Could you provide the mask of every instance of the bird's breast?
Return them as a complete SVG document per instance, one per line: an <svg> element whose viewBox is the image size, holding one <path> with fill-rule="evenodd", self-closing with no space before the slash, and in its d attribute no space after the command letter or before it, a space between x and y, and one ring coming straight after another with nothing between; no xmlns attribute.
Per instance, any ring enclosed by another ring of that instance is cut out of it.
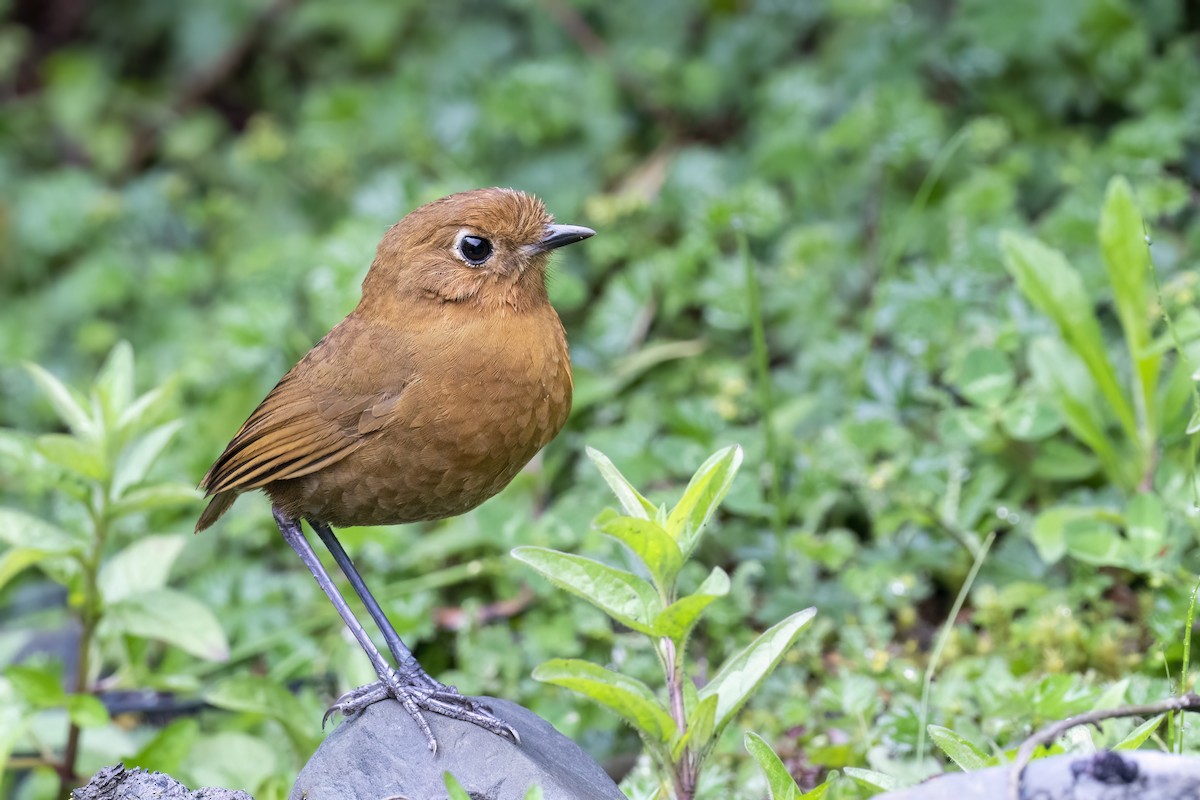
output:
<svg viewBox="0 0 1200 800"><path fill-rule="evenodd" d="M468 511L500 491L563 426L571 408L572 382L566 340L556 314L547 307L549 314L507 320L501 325L466 324L400 356L413 362L412 380L404 389L399 415L350 456L309 478L306 513L335 525L387 524L447 517Z"/></svg>

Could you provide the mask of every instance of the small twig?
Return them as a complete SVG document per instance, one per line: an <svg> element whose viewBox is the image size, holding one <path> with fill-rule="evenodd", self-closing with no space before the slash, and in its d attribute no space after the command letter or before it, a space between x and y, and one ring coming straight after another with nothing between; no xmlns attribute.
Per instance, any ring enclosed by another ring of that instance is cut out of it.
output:
<svg viewBox="0 0 1200 800"><path fill-rule="evenodd" d="M1037 749L1050 743L1072 728L1085 725L1093 725L1108 719L1128 717L1144 717L1180 711L1200 711L1200 695L1189 693L1154 703L1093 711L1073 716L1044 727L1027 738L1020 746L1015 760L1010 768L1008 791L1008 800L1020 800L1023 775Z"/></svg>

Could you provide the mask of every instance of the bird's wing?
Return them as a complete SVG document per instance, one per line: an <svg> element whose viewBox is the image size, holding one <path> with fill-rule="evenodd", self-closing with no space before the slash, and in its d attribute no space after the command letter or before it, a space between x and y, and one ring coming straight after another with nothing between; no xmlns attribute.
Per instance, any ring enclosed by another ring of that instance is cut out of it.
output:
<svg viewBox="0 0 1200 800"><path fill-rule="evenodd" d="M363 444L392 418L403 390L361 393L343 388L325 386L320 393L313 393L310 382L297 379L297 371L293 370L280 381L248 419L202 480L201 487L208 495L251 490L275 481L296 478L312 473L340 460Z"/></svg>

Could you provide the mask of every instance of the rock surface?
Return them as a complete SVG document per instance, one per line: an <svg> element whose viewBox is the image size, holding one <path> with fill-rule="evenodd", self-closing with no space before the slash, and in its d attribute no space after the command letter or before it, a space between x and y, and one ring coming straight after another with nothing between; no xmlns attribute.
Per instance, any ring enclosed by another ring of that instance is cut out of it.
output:
<svg viewBox="0 0 1200 800"><path fill-rule="evenodd" d="M138 768L127 770L122 763L102 769L94 775L87 785L71 791L71 800L254 800L247 792L215 788L204 788L192 792L170 776L154 772L146 772Z"/></svg>
<svg viewBox="0 0 1200 800"><path fill-rule="evenodd" d="M1177 800L1183 798L1200 798L1200 758L1145 751L1119 753L1103 751L1089 756L1064 755L1035 760L1026 770L1022 784L1022 800ZM879 795L878 800L1007 800L1009 768L999 767L962 774L948 774L911 788Z"/></svg>
<svg viewBox="0 0 1200 800"><path fill-rule="evenodd" d="M541 786L545 800L625 800L625 796L601 768L574 743L527 709L506 701L485 697L476 699L517 730L522 742L518 745L475 726L434 714L425 715L438 742L437 754L429 752L424 736L398 702L378 702L353 718L344 721L326 739L302 771L292 789L289 800L376 800L397 796L414 800L444 800L448 797L443 776L449 771L474 800L522 800L531 784Z"/></svg>

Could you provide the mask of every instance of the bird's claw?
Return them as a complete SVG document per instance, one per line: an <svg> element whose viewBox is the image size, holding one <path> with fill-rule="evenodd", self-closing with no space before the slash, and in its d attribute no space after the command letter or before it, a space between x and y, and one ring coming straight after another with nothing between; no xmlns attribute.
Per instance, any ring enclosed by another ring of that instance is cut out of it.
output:
<svg viewBox="0 0 1200 800"><path fill-rule="evenodd" d="M392 697L401 704L425 734L431 751L436 752L437 743L422 712L427 711L462 721L468 722L519 744L521 740L515 728L501 720L472 699L460 693L455 687L433 682L434 687L407 682L394 670L386 679L353 689L339 697L324 713L323 727L334 713L340 713L347 717L360 713L370 705Z"/></svg>

